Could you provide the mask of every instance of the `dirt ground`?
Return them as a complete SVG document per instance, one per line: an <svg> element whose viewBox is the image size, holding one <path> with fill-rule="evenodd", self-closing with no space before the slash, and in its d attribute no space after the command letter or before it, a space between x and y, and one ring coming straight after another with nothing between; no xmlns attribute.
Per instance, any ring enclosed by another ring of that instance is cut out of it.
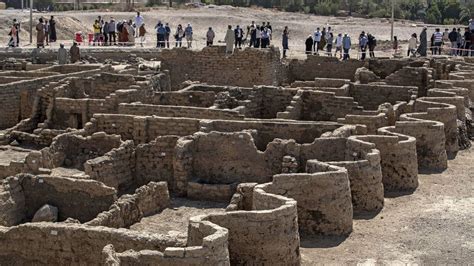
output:
<svg viewBox="0 0 474 266"><path fill-rule="evenodd" d="M396 196L385 199L385 205L382 211L372 219L359 218L355 220L352 234L345 239L341 238L310 239L302 237L301 244L302 261L304 265L323 264L401 264L412 263L428 265L468 265L474 263L474 150L461 151L454 160L449 161L449 168L440 174L419 174L420 186L412 195Z"/></svg>
<svg viewBox="0 0 474 266"><path fill-rule="evenodd" d="M130 230L143 231L154 233L158 233L176 236L185 243L187 236L187 231L189 218L195 216L213 213L223 212L227 204L203 201L197 201L184 198L173 198L171 201L171 206L159 213L148 217L143 218L140 222L130 226Z"/></svg>
<svg viewBox="0 0 474 266"><path fill-rule="evenodd" d="M390 20L377 18L371 19L344 17L329 17L298 13L290 13L266 9L246 8L239 8L227 6L222 6L211 8L207 7L190 9L167 9L163 8L150 11L142 12L148 32L147 35L146 46L154 46L156 39L153 27L159 22L169 22L173 33L179 23L185 26L189 23L193 25L195 44L195 49L205 46L205 38L208 27L213 27L216 33L216 41L223 40L228 25L239 25L243 26L250 25L252 20L259 24L270 21L274 31L272 43L281 47L281 36L284 26L289 26L290 32L290 54L299 51L304 51L304 42L308 35L313 33L317 27L332 27L335 33L349 33L353 38L353 44L357 43L356 37L363 31L373 34L378 40L378 50L391 50L391 44L383 41L390 40ZM88 10L88 11L76 11L49 13L34 13L35 26L39 17L49 18L53 14L57 22L58 42L54 47L60 42L71 43L75 32L81 31L85 33L92 31L92 24L99 15L108 21L113 16L115 20L134 19L135 12L113 12ZM8 40L8 34L13 18L20 20L23 29L20 42L24 45L29 41L29 13L16 10L0 10L0 47L6 45ZM424 25L411 21L397 21L395 25L394 34L398 36L400 40L408 40L412 33L419 33ZM429 32L434 31L434 26L429 26Z"/></svg>

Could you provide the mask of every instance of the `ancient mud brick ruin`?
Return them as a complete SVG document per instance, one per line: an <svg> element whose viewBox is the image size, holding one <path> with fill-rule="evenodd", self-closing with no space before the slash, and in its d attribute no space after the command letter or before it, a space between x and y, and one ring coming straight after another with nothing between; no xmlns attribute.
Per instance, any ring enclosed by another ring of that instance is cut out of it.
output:
<svg viewBox="0 0 474 266"><path fill-rule="evenodd" d="M0 53L0 263L33 264L180 265L300 265L300 236L343 236L352 233L353 216L374 215L384 207L384 196L414 192L418 186L418 172L444 171L458 151L469 148L473 136L472 113L474 94L474 61L467 59L434 58L430 59L381 59L341 62L333 58L310 56L305 60L281 61L278 49L258 50L246 49L227 56L223 47L212 47L197 51L175 49L159 52L151 50L87 50L82 53L89 63L59 66L52 64L56 56L53 52L36 51L32 61L28 52Z"/></svg>

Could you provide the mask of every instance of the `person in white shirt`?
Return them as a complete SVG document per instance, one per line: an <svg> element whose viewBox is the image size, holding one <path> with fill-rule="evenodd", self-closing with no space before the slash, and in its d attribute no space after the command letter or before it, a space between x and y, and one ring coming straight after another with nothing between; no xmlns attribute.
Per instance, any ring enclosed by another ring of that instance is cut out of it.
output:
<svg viewBox="0 0 474 266"><path fill-rule="evenodd" d="M443 41L443 33L441 33L439 28L438 27L433 35L434 41L434 45L435 47L433 49L435 55L437 54L441 55L441 48Z"/></svg>
<svg viewBox="0 0 474 266"><path fill-rule="evenodd" d="M254 48L260 48L261 42L261 29L262 27L258 25L256 27L256 34L255 32L256 36L256 40L254 46Z"/></svg>
<svg viewBox="0 0 474 266"><path fill-rule="evenodd" d="M315 54L317 54L319 49L319 44L321 40L322 34L320 31L320 30L319 26L316 31L314 33L314 39L313 50Z"/></svg>
<svg viewBox="0 0 474 266"><path fill-rule="evenodd" d="M407 56L411 56L409 55L411 54L413 58L416 54L416 53L418 42L416 33L413 33L410 39L409 38L409 42Z"/></svg>
<svg viewBox="0 0 474 266"><path fill-rule="evenodd" d="M342 58L342 43L343 37L341 33L340 32L336 38L336 47L335 54L334 56L336 57L339 50L340 55L340 58Z"/></svg>
<svg viewBox="0 0 474 266"><path fill-rule="evenodd" d="M135 25L136 29L139 29L144 23L144 19L140 14L140 12L137 12L137 14L135 18ZM136 37L138 37L137 35Z"/></svg>

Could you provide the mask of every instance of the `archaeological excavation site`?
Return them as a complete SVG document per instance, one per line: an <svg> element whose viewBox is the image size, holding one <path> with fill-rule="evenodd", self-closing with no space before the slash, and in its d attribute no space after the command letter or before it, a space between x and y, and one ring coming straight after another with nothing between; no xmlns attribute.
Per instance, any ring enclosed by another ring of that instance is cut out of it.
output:
<svg viewBox="0 0 474 266"><path fill-rule="evenodd" d="M226 54L225 47L215 46L197 50L178 48L169 50L105 48L84 50L82 63L57 65L55 51L45 49L33 54L25 50L0 52L0 265L295 265L316 263L332 248L322 244L327 238L340 240L334 247L352 241L361 231L380 230L363 224L390 218L390 212L384 213L387 203L409 198L411 202L423 202L419 193L429 185L419 178L443 180L437 174L447 173L470 148L474 133L472 117L474 94L474 58L443 57L394 59L386 58L340 61L336 58L309 55L306 59L283 60L278 48L236 50L234 54ZM423 207L398 206L398 213L424 212ZM393 230L404 230L394 225L381 228L388 234ZM431 233L442 229L428 226ZM342 258L347 255L341 250L338 255Z"/></svg>

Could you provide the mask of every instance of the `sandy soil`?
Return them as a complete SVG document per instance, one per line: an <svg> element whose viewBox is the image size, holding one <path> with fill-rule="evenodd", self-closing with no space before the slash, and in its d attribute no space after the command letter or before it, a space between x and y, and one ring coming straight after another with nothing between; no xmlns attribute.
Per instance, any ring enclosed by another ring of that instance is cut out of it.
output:
<svg viewBox="0 0 474 266"><path fill-rule="evenodd" d="M187 237L188 219L194 216L225 211L226 204L203 201L196 201L183 198L173 198L170 207L157 214L143 218L140 222L135 224L130 227L131 230L144 231L154 233L158 233L177 236L180 240L185 241Z"/></svg>
<svg viewBox="0 0 474 266"><path fill-rule="evenodd" d="M379 214L369 219L359 218L354 221L353 233L347 239L339 238L311 239L302 237L301 246L302 260L305 265L320 264L361 264L365 263L374 264L413 263L429 265L441 265L445 264L464 265L471 264L474 260L474 149L466 151L461 151L456 159L449 161L449 168L441 174L419 175L420 186L412 195L396 196L385 199L385 206Z"/></svg>
<svg viewBox="0 0 474 266"><path fill-rule="evenodd" d="M10 145L6 145L4 146L0 146L0 165L9 165L11 161L13 161L24 162L24 161L28 154L31 150L18 147L8 146Z"/></svg>
<svg viewBox="0 0 474 266"><path fill-rule="evenodd" d="M208 27L212 26L216 33L216 41L224 39L227 25L248 25L254 20L257 24L270 21L273 26L274 34L273 44L281 46L281 36L284 26L290 26L290 51L304 50L304 42L308 35L313 33L317 27L331 26L336 33L348 33L355 37L363 30L373 34L379 41L378 50L389 48L391 44L383 43L382 40L390 40L390 22L386 19L372 19L316 16L307 14L282 12L266 9L234 8L227 5L215 8L175 9L158 9L142 13L144 17L148 32L148 45L154 45L156 39L153 28L158 21L169 22L173 32L178 24L192 23L194 30L194 36L196 41L195 48L205 46L205 35ZM53 14L57 20L58 34L58 41L71 42L75 31L91 32L93 21L100 15L106 19L113 17L117 20L132 19L136 13L130 12L82 11L80 12L71 11L58 13L34 13L34 19L35 23L40 16L48 18ZM20 20L24 29L21 35L24 45L29 39L29 13L12 10L0 10L0 46L6 45L8 38L7 34L12 20L16 18ZM400 21L395 24L395 34L402 40L407 40L412 33L419 33L423 25L408 21ZM433 25L429 31L433 31Z"/></svg>
<svg viewBox="0 0 474 266"><path fill-rule="evenodd" d="M78 170L79 169L60 167L59 167L51 169L50 175L53 176L66 177L70 177L80 179L84 179L88 178L84 171Z"/></svg>

